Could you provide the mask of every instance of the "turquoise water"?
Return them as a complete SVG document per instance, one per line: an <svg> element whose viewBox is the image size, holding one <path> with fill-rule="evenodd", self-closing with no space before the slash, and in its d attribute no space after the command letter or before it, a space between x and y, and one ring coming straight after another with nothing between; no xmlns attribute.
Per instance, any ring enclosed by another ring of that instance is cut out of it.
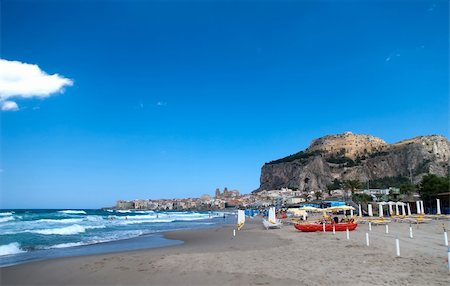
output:
<svg viewBox="0 0 450 286"><path fill-rule="evenodd" d="M163 246L180 243L175 241L170 241L163 238L160 233L166 231L208 227L227 222L224 218L224 213L212 212L173 212L90 210L0 210L0 266L15 264L27 261L57 257L130 250Z"/></svg>

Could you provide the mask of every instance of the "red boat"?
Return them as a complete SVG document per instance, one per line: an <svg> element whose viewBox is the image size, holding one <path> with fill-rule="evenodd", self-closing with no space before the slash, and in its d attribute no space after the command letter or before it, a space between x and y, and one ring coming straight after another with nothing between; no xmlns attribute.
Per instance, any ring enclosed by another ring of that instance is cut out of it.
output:
<svg viewBox="0 0 450 286"><path fill-rule="evenodd" d="M325 224L325 231L333 231L333 227L334 225L335 231L346 231L348 227L348 231L352 231L356 229L357 225L357 223L351 222L347 223L339 223L335 224L335 223L331 224L329 223ZM294 224L295 228L300 231L306 232L310 232L323 231L323 224Z"/></svg>

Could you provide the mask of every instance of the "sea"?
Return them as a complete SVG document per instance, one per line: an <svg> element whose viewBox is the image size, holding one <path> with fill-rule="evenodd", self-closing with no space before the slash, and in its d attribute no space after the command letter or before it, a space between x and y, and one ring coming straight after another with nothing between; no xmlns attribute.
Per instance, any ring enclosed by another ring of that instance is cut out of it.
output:
<svg viewBox="0 0 450 286"><path fill-rule="evenodd" d="M175 245L183 242L165 239L161 233L168 231L204 228L229 223L235 218L234 214L221 212L192 212L188 211L180 212L164 212L129 210L102 210L80 209L44 209L40 210L0 210L0 267L53 258L116 252Z"/></svg>

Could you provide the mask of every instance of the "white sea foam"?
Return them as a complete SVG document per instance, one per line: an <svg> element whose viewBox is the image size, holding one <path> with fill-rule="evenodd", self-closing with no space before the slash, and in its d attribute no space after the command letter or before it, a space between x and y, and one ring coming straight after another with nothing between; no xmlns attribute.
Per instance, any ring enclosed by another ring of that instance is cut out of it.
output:
<svg viewBox="0 0 450 286"><path fill-rule="evenodd" d="M103 217L95 215L90 215L86 217L85 220L93 222L103 221L104 219Z"/></svg>
<svg viewBox="0 0 450 286"><path fill-rule="evenodd" d="M14 217L10 216L6 216L8 217L0 217L0 223L6 222L9 221L14 220Z"/></svg>
<svg viewBox="0 0 450 286"><path fill-rule="evenodd" d="M8 216L13 215L14 212L2 212L1 211L0 216Z"/></svg>
<svg viewBox="0 0 450 286"><path fill-rule="evenodd" d="M149 219L156 218L156 215L137 215L133 216L127 216L126 218L129 220L134 220ZM120 217L118 218L124 219L124 217Z"/></svg>
<svg viewBox="0 0 450 286"><path fill-rule="evenodd" d="M134 211L134 213L143 214L147 214L154 213L154 211Z"/></svg>
<svg viewBox="0 0 450 286"><path fill-rule="evenodd" d="M117 210L117 212L122 213L131 213L131 210Z"/></svg>
<svg viewBox="0 0 450 286"><path fill-rule="evenodd" d="M121 220L117 222L117 224L122 225L143 224L141 223L165 223L172 222L175 220L173 219L152 219L150 220Z"/></svg>
<svg viewBox="0 0 450 286"><path fill-rule="evenodd" d="M102 237L96 236L92 237L91 239L87 241L79 242L65 243L42 247L42 248L39 249L52 249L67 248L72 247L89 245L102 243L120 240L127 239L135 237L137 237L144 234L144 232L139 230L140 231L130 231L120 232L112 234L110 234L106 237Z"/></svg>
<svg viewBox="0 0 450 286"><path fill-rule="evenodd" d="M34 222L39 223L59 223L63 224L70 223L79 223L83 221L83 219L82 218L76 219L43 219L37 220Z"/></svg>
<svg viewBox="0 0 450 286"><path fill-rule="evenodd" d="M103 228L107 227L103 225L95 226L84 226L86 227L77 224L69 226L60 228L47 229L35 230L30 230L26 232L28 232L46 235L72 235L86 232L86 229L96 229Z"/></svg>
<svg viewBox="0 0 450 286"><path fill-rule="evenodd" d="M20 248L20 244L16 242L5 245L1 245L0 248L0 256L10 255L15 254L26 252Z"/></svg>
<svg viewBox="0 0 450 286"><path fill-rule="evenodd" d="M58 211L59 213L70 214L86 214L86 212L81 210L64 210L62 211Z"/></svg>
<svg viewBox="0 0 450 286"><path fill-rule="evenodd" d="M43 248L46 249L53 249L66 248L80 246L87 245L86 243L80 242L77 242L73 243L66 243L58 244Z"/></svg>

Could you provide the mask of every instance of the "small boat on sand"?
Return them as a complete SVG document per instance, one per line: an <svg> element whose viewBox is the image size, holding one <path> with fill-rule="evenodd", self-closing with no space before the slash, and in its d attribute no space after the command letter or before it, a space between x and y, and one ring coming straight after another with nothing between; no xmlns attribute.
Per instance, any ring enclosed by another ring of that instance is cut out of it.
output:
<svg viewBox="0 0 450 286"><path fill-rule="evenodd" d="M356 229L357 225L357 223L353 222L350 222L346 223L326 223L325 226L325 231L333 231L333 227L335 231L345 231L347 230L352 231ZM323 224L316 223L318 224L296 224L294 225L297 230L305 232L310 232L323 231Z"/></svg>

